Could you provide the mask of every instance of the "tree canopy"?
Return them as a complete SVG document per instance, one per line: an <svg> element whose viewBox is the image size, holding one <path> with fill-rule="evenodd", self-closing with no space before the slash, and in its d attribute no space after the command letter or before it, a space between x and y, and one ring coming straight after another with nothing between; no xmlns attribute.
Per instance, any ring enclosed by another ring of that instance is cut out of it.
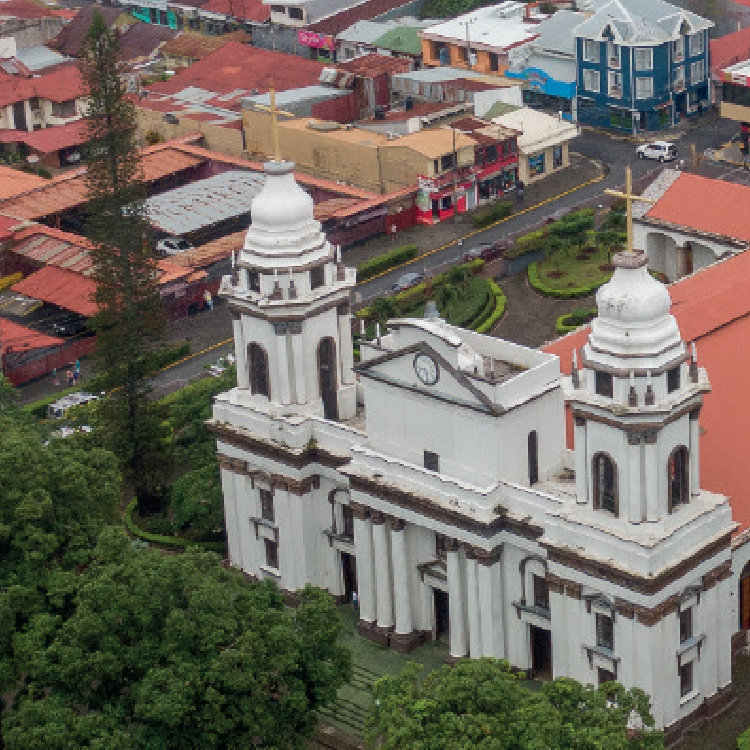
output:
<svg viewBox="0 0 750 750"><path fill-rule="evenodd" d="M461 661L453 668L447 666L429 674L421 682L417 664L411 664L399 676L387 676L377 682L374 689L375 706L367 722L368 739L385 750L564 750L655 750L663 747L663 734L649 730L653 726L648 695L637 689L626 690L617 683L609 683L596 689L565 677L546 683L537 691L530 690L510 669L507 662L487 658ZM632 714L637 714L646 729L636 737L628 738L627 727Z"/></svg>

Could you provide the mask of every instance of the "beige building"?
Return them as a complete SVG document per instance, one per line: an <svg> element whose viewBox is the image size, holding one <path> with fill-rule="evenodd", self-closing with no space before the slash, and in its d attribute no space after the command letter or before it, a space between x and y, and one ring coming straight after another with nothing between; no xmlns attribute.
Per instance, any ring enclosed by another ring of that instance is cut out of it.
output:
<svg viewBox="0 0 750 750"><path fill-rule="evenodd" d="M281 155L286 160L293 161L300 170L317 177L340 181L381 193L389 193L417 183L420 178L450 178L451 174L471 167L474 162L474 141L462 133L446 128L426 130L400 137L395 137L332 122L303 118L288 118L280 114L278 124L278 136ZM243 109L243 120L247 153L252 158L266 157L273 153L271 118L268 108Z"/></svg>

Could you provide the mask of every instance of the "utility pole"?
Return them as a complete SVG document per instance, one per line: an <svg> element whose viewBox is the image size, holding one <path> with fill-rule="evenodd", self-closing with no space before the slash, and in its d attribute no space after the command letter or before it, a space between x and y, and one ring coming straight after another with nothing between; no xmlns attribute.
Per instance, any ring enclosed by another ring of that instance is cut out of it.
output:
<svg viewBox="0 0 750 750"><path fill-rule="evenodd" d="M453 216L455 222L457 219L457 163L456 138L456 130L454 126L451 126L452 132L452 146L453 168Z"/></svg>

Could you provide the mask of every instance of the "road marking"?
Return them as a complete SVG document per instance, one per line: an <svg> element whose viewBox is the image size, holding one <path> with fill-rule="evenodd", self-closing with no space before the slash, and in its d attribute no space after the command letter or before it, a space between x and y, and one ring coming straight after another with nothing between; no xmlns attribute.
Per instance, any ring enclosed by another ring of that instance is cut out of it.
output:
<svg viewBox="0 0 750 750"><path fill-rule="evenodd" d="M479 233L495 227L511 219L525 214L551 202L555 201L580 189L605 179L603 174L572 188L508 216L480 229L477 229L459 238L434 249L430 250L415 258L393 267L373 276L362 282L358 282L357 286L361 286L386 275L387 274L399 269L413 264L436 253L446 249Z"/></svg>

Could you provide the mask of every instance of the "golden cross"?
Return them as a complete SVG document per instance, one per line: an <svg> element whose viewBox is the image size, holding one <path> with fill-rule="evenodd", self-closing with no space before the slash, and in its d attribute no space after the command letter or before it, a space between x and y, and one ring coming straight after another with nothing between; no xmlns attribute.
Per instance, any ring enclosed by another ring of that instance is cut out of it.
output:
<svg viewBox="0 0 750 750"><path fill-rule="evenodd" d="M632 206L634 201L638 201L650 203L655 203L655 201L641 196L637 196L632 193L632 171L629 164L626 168L626 189L625 193L609 189L605 189L605 194L625 199L627 212L627 246L626 251L631 254L635 252L633 245L633 233Z"/></svg>
<svg viewBox="0 0 750 750"><path fill-rule="evenodd" d="M275 90L272 83L270 90L271 116L271 123L273 147L273 160L277 162L281 162L277 122L277 116L275 94Z"/></svg>

